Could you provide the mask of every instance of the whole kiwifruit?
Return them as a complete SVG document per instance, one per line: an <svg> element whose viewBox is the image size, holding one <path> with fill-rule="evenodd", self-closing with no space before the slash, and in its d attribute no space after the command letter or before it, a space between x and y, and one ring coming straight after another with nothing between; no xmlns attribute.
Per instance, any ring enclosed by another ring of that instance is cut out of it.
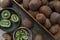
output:
<svg viewBox="0 0 60 40"><path fill-rule="evenodd" d="M59 16L59 13L55 12L54 11L51 15L50 19L52 23L52 24L56 24L58 20Z"/></svg>
<svg viewBox="0 0 60 40"><path fill-rule="evenodd" d="M29 4L29 8L32 10L36 10L40 8L39 7L41 6L41 1L39 0L31 0Z"/></svg>
<svg viewBox="0 0 60 40"><path fill-rule="evenodd" d="M0 7L4 8L8 6L9 6L10 2L10 0L0 0Z"/></svg>
<svg viewBox="0 0 60 40"><path fill-rule="evenodd" d="M29 8L29 6L30 0L23 0L23 6L27 11Z"/></svg>
<svg viewBox="0 0 60 40"><path fill-rule="evenodd" d="M22 25L27 28L31 28L32 27L32 23L31 20L30 20L27 18L26 18L22 21Z"/></svg>
<svg viewBox="0 0 60 40"><path fill-rule="evenodd" d="M12 40L12 38L10 34L5 33L2 35L5 40Z"/></svg>
<svg viewBox="0 0 60 40"><path fill-rule="evenodd" d="M58 23L60 26L60 15L59 13Z"/></svg>
<svg viewBox="0 0 60 40"><path fill-rule="evenodd" d="M41 14L37 14L36 17L37 21L38 21L42 24L44 24L46 22L46 18L44 14L40 13Z"/></svg>
<svg viewBox="0 0 60 40"><path fill-rule="evenodd" d="M52 1L50 2L49 2L48 6L49 4L49 7L53 8L53 3L56 1Z"/></svg>
<svg viewBox="0 0 60 40"><path fill-rule="evenodd" d="M52 25L49 19L46 19L46 21L44 25L48 30L51 26Z"/></svg>
<svg viewBox="0 0 60 40"><path fill-rule="evenodd" d="M59 31L60 27L58 24L56 24L52 26L49 30L52 34L55 34Z"/></svg>
<svg viewBox="0 0 60 40"><path fill-rule="evenodd" d="M48 0L41 0L43 6L44 5L48 5Z"/></svg>
<svg viewBox="0 0 60 40"><path fill-rule="evenodd" d="M30 10L28 12L35 18L36 18L36 14L40 13L38 11L34 11Z"/></svg>
<svg viewBox="0 0 60 40"><path fill-rule="evenodd" d="M60 1L55 1L53 4L54 7L57 12L60 12Z"/></svg>
<svg viewBox="0 0 60 40"><path fill-rule="evenodd" d="M52 11L50 7L46 6L42 6L42 8L41 6L39 11L46 15L46 17L49 17L51 15Z"/></svg>
<svg viewBox="0 0 60 40"><path fill-rule="evenodd" d="M43 40L43 38L41 34L37 34L34 39L35 40Z"/></svg>

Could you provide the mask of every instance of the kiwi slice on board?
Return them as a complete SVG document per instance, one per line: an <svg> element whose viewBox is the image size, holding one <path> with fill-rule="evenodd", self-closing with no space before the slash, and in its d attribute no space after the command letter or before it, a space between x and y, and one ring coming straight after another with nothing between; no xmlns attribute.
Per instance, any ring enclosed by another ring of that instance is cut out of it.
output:
<svg viewBox="0 0 60 40"><path fill-rule="evenodd" d="M11 26L11 24L10 20L1 20L0 23L1 26L7 28Z"/></svg>
<svg viewBox="0 0 60 40"><path fill-rule="evenodd" d="M19 20L19 18L16 14L12 14L11 19L11 21L16 22L20 21Z"/></svg>
<svg viewBox="0 0 60 40"><path fill-rule="evenodd" d="M2 18L7 19L10 17L10 11L6 10L4 10L4 12L3 10L1 14Z"/></svg>

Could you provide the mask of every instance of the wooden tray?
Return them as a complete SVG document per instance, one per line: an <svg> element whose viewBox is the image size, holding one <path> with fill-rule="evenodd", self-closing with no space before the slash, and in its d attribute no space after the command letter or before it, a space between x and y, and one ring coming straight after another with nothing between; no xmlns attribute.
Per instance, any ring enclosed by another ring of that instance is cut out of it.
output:
<svg viewBox="0 0 60 40"><path fill-rule="evenodd" d="M55 35L54 35L50 32L41 24L34 18L31 14L24 9L22 5L21 5L17 2L14 0L13 0L22 10L26 12L26 14L27 14L37 22L44 30L48 33L55 39L59 38L60 36L60 31Z"/></svg>
<svg viewBox="0 0 60 40"><path fill-rule="evenodd" d="M12 9L16 11L17 13L21 15L21 20L23 21L27 16L28 19L32 21L33 25L31 29L30 29L32 33L32 37L33 35L32 39L34 39L36 34L40 33L43 37L43 40L56 40L48 34L41 26L32 19L32 17L31 17L24 11L14 2L13 3L12 1L13 5ZM21 24L21 26L22 26L22 25ZM20 26L19 25L19 27L20 27ZM58 38L58 40L59 40L59 39Z"/></svg>

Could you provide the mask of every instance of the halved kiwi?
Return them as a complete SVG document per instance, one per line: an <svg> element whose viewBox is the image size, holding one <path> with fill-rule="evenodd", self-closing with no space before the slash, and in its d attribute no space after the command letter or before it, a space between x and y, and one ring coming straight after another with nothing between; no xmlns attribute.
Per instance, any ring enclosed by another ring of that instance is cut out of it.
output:
<svg viewBox="0 0 60 40"><path fill-rule="evenodd" d="M3 10L1 14L2 18L7 19L9 18L11 13L9 13L11 12L7 10Z"/></svg>
<svg viewBox="0 0 60 40"><path fill-rule="evenodd" d="M11 21L16 22L20 21L19 20L19 18L16 14L12 14L11 19Z"/></svg>
<svg viewBox="0 0 60 40"><path fill-rule="evenodd" d="M11 24L10 20L2 20L1 19L0 24L2 27L6 27L7 28L11 26Z"/></svg>

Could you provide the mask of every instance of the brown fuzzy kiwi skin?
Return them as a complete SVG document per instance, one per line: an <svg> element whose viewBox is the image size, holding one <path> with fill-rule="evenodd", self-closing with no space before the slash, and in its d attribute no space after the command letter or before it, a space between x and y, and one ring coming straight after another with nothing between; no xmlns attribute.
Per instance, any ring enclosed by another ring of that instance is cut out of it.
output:
<svg viewBox="0 0 60 40"><path fill-rule="evenodd" d="M52 1L50 2L49 2L48 6L49 4L49 7L53 8L53 3L56 1Z"/></svg>
<svg viewBox="0 0 60 40"><path fill-rule="evenodd" d="M6 39L4 40L12 40L11 34L10 36L8 33L4 33L2 36Z"/></svg>
<svg viewBox="0 0 60 40"><path fill-rule="evenodd" d="M30 20L27 18L26 18L22 21L22 25L27 28L31 28L32 27L32 23L31 20Z"/></svg>
<svg viewBox="0 0 60 40"><path fill-rule="evenodd" d="M59 13L58 23L60 26L60 15Z"/></svg>
<svg viewBox="0 0 60 40"><path fill-rule="evenodd" d="M49 19L47 17L45 24L44 25L47 29L51 28L52 25Z"/></svg>
<svg viewBox="0 0 60 40"><path fill-rule="evenodd" d="M28 11L35 19L36 17L36 16L39 12L38 11L34 11L30 10Z"/></svg>
<svg viewBox="0 0 60 40"><path fill-rule="evenodd" d="M29 4L31 0L23 0L23 7L27 10L29 10Z"/></svg>
<svg viewBox="0 0 60 40"><path fill-rule="evenodd" d="M41 13L36 15L36 20L40 22L42 24L44 24L46 22L46 18L44 14Z"/></svg>
<svg viewBox="0 0 60 40"><path fill-rule="evenodd" d="M41 0L42 5L48 5L48 0Z"/></svg>
<svg viewBox="0 0 60 40"><path fill-rule="evenodd" d="M34 40L43 40L43 38L41 34L37 34L34 38Z"/></svg>
<svg viewBox="0 0 60 40"><path fill-rule="evenodd" d="M46 17L50 17L50 16L52 12L51 8L47 6L41 6L39 10L41 12L44 14L45 14Z"/></svg>
<svg viewBox="0 0 60 40"><path fill-rule="evenodd" d="M52 34L55 34L59 31L60 27L58 24L56 24L52 26L49 30Z"/></svg>
<svg viewBox="0 0 60 40"><path fill-rule="evenodd" d="M29 4L29 8L32 10L38 10L39 9L41 5L41 1L39 0L31 0Z"/></svg>
<svg viewBox="0 0 60 40"><path fill-rule="evenodd" d="M60 1L55 1L53 4L53 6L57 12L60 12Z"/></svg>
<svg viewBox="0 0 60 40"><path fill-rule="evenodd" d="M4 0L0 3L0 7L4 8L10 5L10 0Z"/></svg>
<svg viewBox="0 0 60 40"><path fill-rule="evenodd" d="M50 20L52 23L52 24L56 24L59 18L59 13L55 12L54 11L51 15Z"/></svg>

